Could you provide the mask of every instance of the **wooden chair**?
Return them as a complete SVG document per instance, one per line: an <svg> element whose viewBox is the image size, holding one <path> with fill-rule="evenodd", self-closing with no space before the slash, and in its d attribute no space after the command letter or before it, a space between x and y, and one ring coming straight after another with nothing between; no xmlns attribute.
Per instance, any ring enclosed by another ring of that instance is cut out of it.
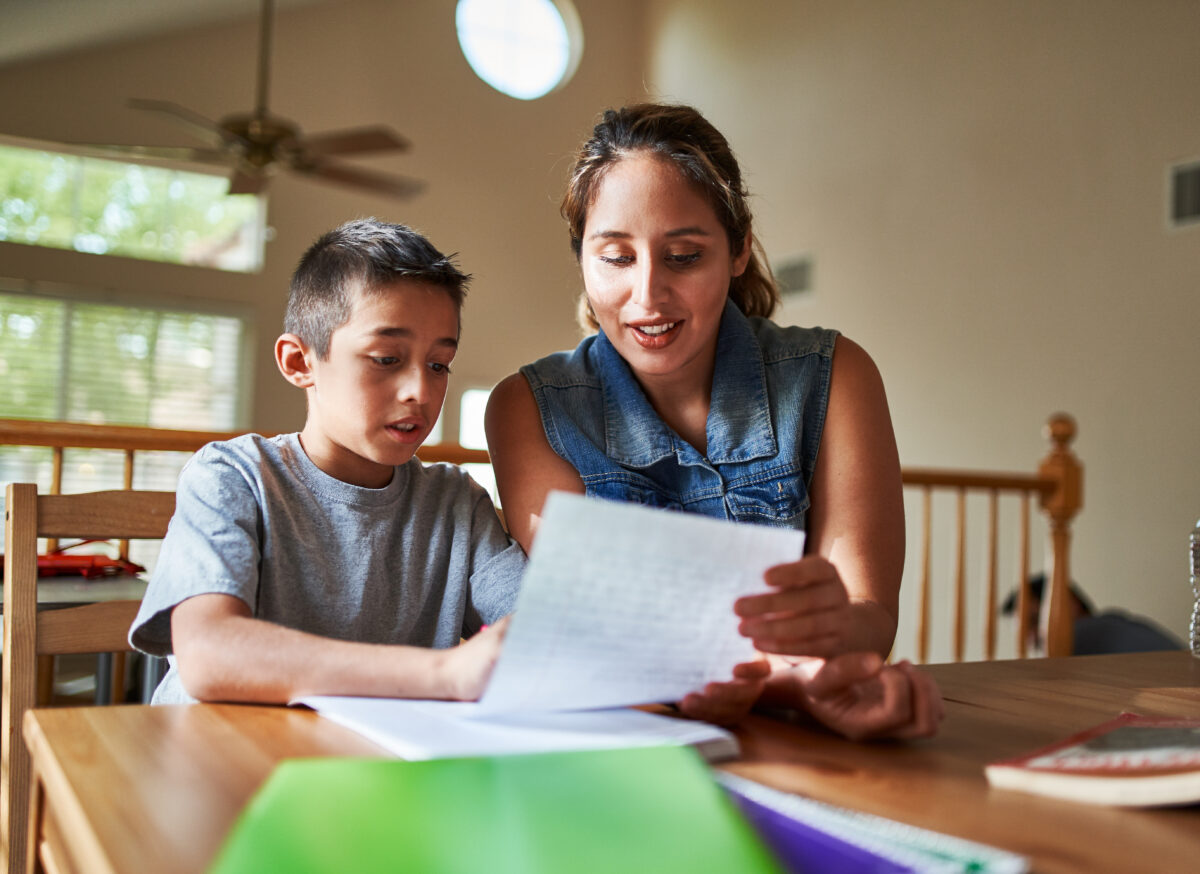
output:
<svg viewBox="0 0 1200 874"><path fill-rule="evenodd" d="M983 657L989 660L996 657L997 608L1001 595L998 589L998 503L1000 494L1016 495L1020 501L1018 536L1017 574L1011 582L1018 592L1015 652L1021 659L1027 655L1031 525L1031 506L1036 500L1047 525L1050 592L1047 610L1043 610L1042 622L1047 656L1066 656L1072 653L1073 632L1069 601L1071 522L1082 506L1083 467L1070 448L1076 434L1076 424L1071 416L1061 413L1051 416L1044 429L1052 447L1034 473L992 473L976 471L902 468L902 478L906 490L917 489L921 500L919 581L905 580L905 589L914 582L920 587L917 602L916 661L928 661L932 603L934 598L932 582L933 492L950 490L957 498L953 532L955 561L951 588L953 659L962 662L965 653L967 600L969 590L983 595ZM978 585L967 586L967 495L982 495L987 502L986 567L985 579Z"/></svg>
<svg viewBox="0 0 1200 874"><path fill-rule="evenodd" d="M21 736L24 713L38 702L38 657L80 653L128 652L127 634L139 606L138 600L110 601L38 612L37 607L37 538L120 539L127 549L128 539L161 539L176 505L174 492L112 491L65 495L39 495L34 484L14 483L7 486L5 537L2 676L0 683L0 835L8 874L35 869L29 844L30 758Z"/></svg>

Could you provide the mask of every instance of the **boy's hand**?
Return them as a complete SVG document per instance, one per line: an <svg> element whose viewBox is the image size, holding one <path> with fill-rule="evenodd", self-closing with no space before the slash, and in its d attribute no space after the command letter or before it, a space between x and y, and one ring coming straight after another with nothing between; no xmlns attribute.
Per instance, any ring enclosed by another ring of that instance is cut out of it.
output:
<svg viewBox="0 0 1200 874"><path fill-rule="evenodd" d="M740 617L739 632L752 640L759 651L778 655L830 657L845 651L852 622L851 604L847 590L835 565L820 556L808 556L798 561L770 567L763 576L771 591L741 597L735 601L734 611Z"/></svg>
<svg viewBox="0 0 1200 874"><path fill-rule="evenodd" d="M504 636L511 619L508 615L497 622L484 628L469 639L455 647L443 651L442 675L447 698L451 700L473 701L478 699L485 689L499 654Z"/></svg>
<svg viewBox="0 0 1200 874"><path fill-rule="evenodd" d="M741 720L751 709L758 699L771 672L771 667L764 658L736 665L733 670L733 678L729 681L708 683L703 690L688 694L678 704L680 711L688 717L723 725L731 725Z"/></svg>

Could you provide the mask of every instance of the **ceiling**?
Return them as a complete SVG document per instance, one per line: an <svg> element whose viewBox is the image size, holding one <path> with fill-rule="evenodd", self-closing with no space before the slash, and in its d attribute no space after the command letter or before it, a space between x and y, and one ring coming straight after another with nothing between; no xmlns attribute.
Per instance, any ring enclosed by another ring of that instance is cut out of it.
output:
<svg viewBox="0 0 1200 874"><path fill-rule="evenodd" d="M36 59L107 43L119 42L223 21L257 16L260 10L259 0L105 0L84 0L3 0L0 4L0 66ZM319 0L277 0L278 8L315 3Z"/></svg>

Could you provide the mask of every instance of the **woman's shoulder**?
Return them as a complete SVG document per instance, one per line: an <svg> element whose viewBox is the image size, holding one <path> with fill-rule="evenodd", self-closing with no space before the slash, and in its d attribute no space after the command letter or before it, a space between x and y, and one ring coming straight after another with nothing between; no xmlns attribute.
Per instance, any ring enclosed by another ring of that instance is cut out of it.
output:
<svg viewBox="0 0 1200 874"><path fill-rule="evenodd" d="M766 360L778 360L815 354L831 359L840 331L819 327L805 327L793 325L781 325L769 319L758 317L751 317L747 320Z"/></svg>
<svg viewBox="0 0 1200 874"><path fill-rule="evenodd" d="M556 352L543 357L520 368L520 374L524 376L531 388L535 391L544 386L559 388L578 386L598 386L601 381L596 369L593 351L598 335L592 335L583 339L575 349Z"/></svg>

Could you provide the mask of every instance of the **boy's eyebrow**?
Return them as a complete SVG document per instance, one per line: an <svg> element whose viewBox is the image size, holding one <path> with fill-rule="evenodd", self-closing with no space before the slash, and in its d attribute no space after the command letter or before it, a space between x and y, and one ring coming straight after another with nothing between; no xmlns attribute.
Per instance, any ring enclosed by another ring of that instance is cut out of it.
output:
<svg viewBox="0 0 1200 874"><path fill-rule="evenodd" d="M709 232L698 226L687 226L667 231L664 236L668 237L695 236L710 236ZM600 229L589 235L589 239L627 239L634 236L626 231Z"/></svg>
<svg viewBox="0 0 1200 874"><path fill-rule="evenodd" d="M384 327L378 328L371 332L371 336L376 337L396 337L404 339L412 339L415 335L411 329L400 326L393 327ZM457 349L459 343L456 337L443 337L435 341L436 344L451 347Z"/></svg>

